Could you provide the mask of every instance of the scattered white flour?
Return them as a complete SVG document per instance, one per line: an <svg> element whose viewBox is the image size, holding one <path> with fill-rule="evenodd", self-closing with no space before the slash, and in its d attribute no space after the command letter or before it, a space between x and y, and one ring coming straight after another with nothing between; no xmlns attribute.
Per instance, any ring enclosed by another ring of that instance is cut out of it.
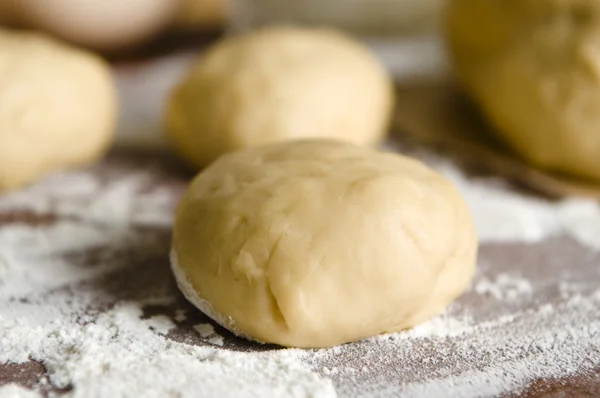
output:
<svg viewBox="0 0 600 398"><path fill-rule="evenodd" d="M564 375L587 369L593 369L600 362L600 354L597 349L600 338L600 320L597 316L600 305L597 295L589 297L575 298L554 308L545 306L520 314L512 319L510 328L503 328L498 326L486 328L485 333L472 333L467 338L456 341L453 349L444 348L436 354L438 361L445 356L450 355L470 362L470 369L458 374L449 374L427 382L407 383L402 390L403 396L413 397L437 397L494 396L522 389L523 381L543 377ZM570 321L570 326L564 323Z"/></svg>
<svg viewBox="0 0 600 398"><path fill-rule="evenodd" d="M58 216L75 218L112 227L126 226L129 224L170 226L172 221L172 208L174 204L174 194L163 186L154 186L152 173L138 168L129 175L111 176L109 183L105 183L99 178L92 178L90 172L84 170L55 173L27 189L1 195L0 212L17 211L21 210L44 215L52 214Z"/></svg>
<svg viewBox="0 0 600 398"><path fill-rule="evenodd" d="M205 338L211 336L215 334L215 331L213 326L209 324L197 324L199 325L194 325L194 329L199 333L201 337Z"/></svg>
<svg viewBox="0 0 600 398"><path fill-rule="evenodd" d="M512 277L506 274L498 274L493 282L486 278L481 278L475 285L474 289L479 294L486 294L491 296L498 300L506 300L513 301L525 297L531 296L533 292L532 284L526 279Z"/></svg>
<svg viewBox="0 0 600 398"><path fill-rule="evenodd" d="M278 352L274 354L245 354L179 343L166 339L152 330L152 323L141 320L141 310L134 304L122 304L100 315L92 322L82 325L64 320L39 324L34 318L35 312L18 319L3 319L2 341L9 341L8 350L0 355L0 363L8 360L27 361L27 356L44 362L54 386L64 388L70 385L75 387L71 394L76 397L88 397L91 390L95 396L117 397L132 396L163 396L176 392L182 396L236 397L241 396L314 396L329 397L334 395L331 384L318 376L299 360L303 353L291 350ZM297 395L288 395L286 391L296 391Z"/></svg>
<svg viewBox="0 0 600 398"><path fill-rule="evenodd" d="M174 319L175 321L179 323L185 321L187 318L185 311L178 309L176 312Z"/></svg>
<svg viewBox="0 0 600 398"><path fill-rule="evenodd" d="M0 398L37 398L40 396L33 391L30 390L15 384L8 384L4 386L0 386Z"/></svg>
<svg viewBox="0 0 600 398"><path fill-rule="evenodd" d="M439 171L455 183L461 191L473 214L481 242L521 242L536 243L553 236L568 235L583 245L600 251L600 202L590 199L567 199L559 201L553 201L539 197L517 194L504 179L480 179L476 182L467 178L461 170L453 163L428 151L418 150L410 154L420 159Z"/></svg>
<svg viewBox="0 0 600 398"><path fill-rule="evenodd" d="M170 330L174 328L174 324L171 319L163 315L158 315L150 318L145 321L149 328L157 333L163 335L167 335Z"/></svg>
<svg viewBox="0 0 600 398"><path fill-rule="evenodd" d="M208 342L214 345L223 346L224 342L223 337L217 334L213 326L209 324L199 324L194 326L194 329L199 333L201 337L207 339Z"/></svg>
<svg viewBox="0 0 600 398"><path fill-rule="evenodd" d="M460 318L443 315L434 318L424 323L402 333L384 334L370 338L369 341L384 341L407 340L425 338L434 338L456 337L473 331L473 321L470 317Z"/></svg>

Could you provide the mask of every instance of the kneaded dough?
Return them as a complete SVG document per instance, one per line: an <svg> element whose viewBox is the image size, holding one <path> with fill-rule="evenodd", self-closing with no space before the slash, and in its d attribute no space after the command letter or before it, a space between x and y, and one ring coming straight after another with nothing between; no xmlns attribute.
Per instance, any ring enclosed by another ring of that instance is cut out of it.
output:
<svg viewBox="0 0 600 398"><path fill-rule="evenodd" d="M467 90L478 104L491 123L513 148L535 165L553 171L566 173L600 181L600 2L592 0L451 0L448 7L448 33L450 50L459 76Z"/></svg>
<svg viewBox="0 0 600 398"><path fill-rule="evenodd" d="M377 144L383 139L390 121L393 101L393 84L385 70L365 47L340 33L328 29L281 27L270 27L245 35L226 38L203 55L175 90L168 106L166 118L166 129L173 144L183 158L197 167L206 165L224 153L278 141L306 138L337 138L364 145Z"/></svg>
<svg viewBox="0 0 600 398"><path fill-rule="evenodd" d="M61 43L41 34L20 32L0 29L0 191L20 187L33 181L47 173L60 168L85 164L95 160L103 154L110 144L116 120L116 96L109 68L99 57Z"/></svg>
<svg viewBox="0 0 600 398"><path fill-rule="evenodd" d="M186 297L206 314L237 335L263 342L296 347L326 347L411 327L439 313L468 287L474 273L476 262L477 238L470 212L458 191L449 181L416 160L347 143L325 140L302 140L272 144L223 156L195 178L180 203L175 220L171 264L179 285Z"/></svg>

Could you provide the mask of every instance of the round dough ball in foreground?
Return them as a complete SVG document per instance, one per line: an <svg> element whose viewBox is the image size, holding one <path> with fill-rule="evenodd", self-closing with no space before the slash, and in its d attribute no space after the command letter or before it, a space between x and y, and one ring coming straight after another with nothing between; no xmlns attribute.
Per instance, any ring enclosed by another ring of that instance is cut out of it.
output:
<svg viewBox="0 0 600 398"><path fill-rule="evenodd" d="M449 181L415 160L346 143L324 140L310 140L273 144L223 156L195 178L181 202L175 220L172 254L172 269L185 296L206 314L237 335L258 341L296 347L327 347L413 326L439 313L467 288L475 270L477 241L472 218L459 192Z"/></svg>
<svg viewBox="0 0 600 398"><path fill-rule="evenodd" d="M166 127L173 144L184 159L197 166L204 166L224 153L272 142L304 138L335 138L366 145L379 143L386 133L390 120L393 101L393 85L385 70L365 47L342 34L326 29L279 27L273 27L256 31L247 35L227 38L214 46L192 67L188 75L176 88L169 103L166 118Z"/></svg>
<svg viewBox="0 0 600 398"><path fill-rule="evenodd" d="M600 181L600 59L598 49L600 45L600 2L593 0L485 0L452 0L449 5L448 16L449 42L457 71L466 88L501 135L524 157L541 168L575 175Z"/></svg>
<svg viewBox="0 0 600 398"><path fill-rule="evenodd" d="M43 35L5 30L0 31L0 191L20 187L56 169L89 163L99 158L110 144L116 120L116 96L109 68L101 59L91 54L60 43Z"/></svg>

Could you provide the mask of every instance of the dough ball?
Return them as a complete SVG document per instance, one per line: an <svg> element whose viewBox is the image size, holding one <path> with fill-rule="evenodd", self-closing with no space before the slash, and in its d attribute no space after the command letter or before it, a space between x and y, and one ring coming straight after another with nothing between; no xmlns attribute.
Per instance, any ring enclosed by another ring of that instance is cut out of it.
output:
<svg viewBox="0 0 600 398"><path fill-rule="evenodd" d="M172 267L181 289L188 299L210 317L237 335L258 341L296 347L327 347L413 326L439 313L467 288L475 270L477 241L472 218L459 192L449 181L415 160L339 141L319 140L300 140L291 142L270 144L223 156L202 172L193 180L177 211L173 235Z"/></svg>
<svg viewBox="0 0 600 398"><path fill-rule="evenodd" d="M459 77L498 133L524 157L535 165L549 170L571 174L600 181L600 2L593 0L453 0L449 2L448 19L449 43Z"/></svg>
<svg viewBox="0 0 600 398"><path fill-rule="evenodd" d="M224 153L272 142L304 138L336 138L366 145L379 143L384 136L390 121L393 99L393 87L389 76L371 53L362 45L339 33L324 29L273 27L256 31L247 35L227 38L214 46L193 66L188 75L176 88L168 106L166 124L171 141L184 159L197 166L204 166Z"/></svg>
<svg viewBox="0 0 600 398"><path fill-rule="evenodd" d="M113 133L116 115L116 96L108 66L99 57L58 42L43 35L5 30L0 31L0 191L22 186L55 169L88 163L100 157L109 146Z"/></svg>
<svg viewBox="0 0 600 398"><path fill-rule="evenodd" d="M167 0L17 0L15 10L19 19L24 26L46 31L63 39L94 49L111 51L118 50L138 44L152 37L171 23L178 8L179 1Z"/></svg>

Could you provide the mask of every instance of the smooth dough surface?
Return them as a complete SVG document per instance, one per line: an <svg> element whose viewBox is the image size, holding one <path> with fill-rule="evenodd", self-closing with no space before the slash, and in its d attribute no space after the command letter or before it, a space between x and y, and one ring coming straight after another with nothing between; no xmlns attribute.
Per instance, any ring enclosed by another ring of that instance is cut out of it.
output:
<svg viewBox="0 0 600 398"><path fill-rule="evenodd" d="M600 1L590 0L451 0L448 7L448 29L449 45L457 71L464 85L501 136L524 157L539 167L592 179L600 180Z"/></svg>
<svg viewBox="0 0 600 398"><path fill-rule="evenodd" d="M94 55L71 47L39 34L0 30L0 191L19 187L29 183L49 172L62 168L89 163L100 157L110 144L116 120L116 96L109 68L101 59Z"/></svg>
<svg viewBox="0 0 600 398"><path fill-rule="evenodd" d="M390 78L374 56L365 47L340 33L327 29L280 27L260 29L250 34L226 38L207 51L194 65L187 76L175 89L168 106L166 117L166 129L175 148L184 159L196 166L204 166L224 153L272 142L306 138L335 138L365 145L380 143L387 131L393 104L393 86Z"/></svg>
<svg viewBox="0 0 600 398"><path fill-rule="evenodd" d="M470 212L458 191L448 180L417 161L397 155L338 141L322 140L301 140L273 144L225 155L199 174L190 185L177 210L173 234L172 266L180 287L188 299L212 318L236 334L259 341L294 347L327 347L414 326L439 313L466 289L472 278L476 264L477 238Z"/></svg>

